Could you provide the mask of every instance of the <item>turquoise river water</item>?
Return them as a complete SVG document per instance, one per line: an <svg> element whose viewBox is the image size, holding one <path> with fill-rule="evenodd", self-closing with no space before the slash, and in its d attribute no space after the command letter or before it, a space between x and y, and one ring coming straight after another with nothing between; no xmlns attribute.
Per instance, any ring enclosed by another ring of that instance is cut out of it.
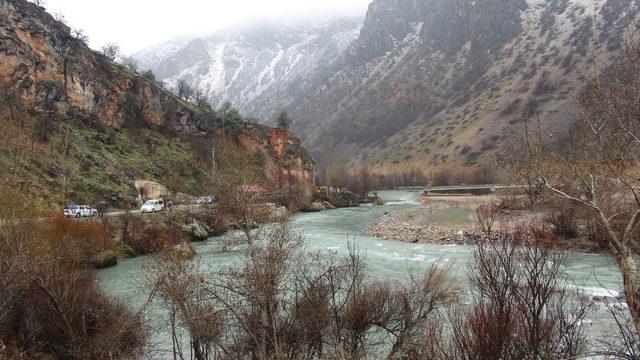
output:
<svg viewBox="0 0 640 360"><path fill-rule="evenodd" d="M366 229L378 218L385 213L408 207L419 206L419 192L403 191L387 191L379 193L385 201L385 206L364 205L359 207L296 215L292 220L292 226L305 236L305 247L309 252L322 251L332 251L346 254L349 242L354 242L366 257L368 270L372 276L389 279L400 279L406 276L408 269L425 269L434 262L451 265L454 275L463 278L471 249L466 246L448 246L416 244L382 240L365 234ZM589 294L606 296L617 293L621 287L621 280L611 259L607 256L592 254L573 254L571 264L566 270L580 288ZM148 289L144 289L144 265L147 258L140 257L121 261L118 266L99 271L97 275L99 283L104 292L123 301L134 308L143 305L147 299ZM232 264L239 259L240 253L232 251L222 252L219 246L224 237L211 239L205 242L192 244L202 263L215 267ZM160 316L160 309L150 309ZM160 336L157 341L164 342Z"/></svg>

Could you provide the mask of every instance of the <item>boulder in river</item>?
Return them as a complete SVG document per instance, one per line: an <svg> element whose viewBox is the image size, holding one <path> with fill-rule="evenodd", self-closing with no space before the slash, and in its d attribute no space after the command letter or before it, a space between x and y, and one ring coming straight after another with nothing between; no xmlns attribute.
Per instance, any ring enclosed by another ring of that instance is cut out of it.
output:
<svg viewBox="0 0 640 360"><path fill-rule="evenodd" d="M118 257L115 251L108 250L100 253L92 257L89 262L91 266L97 269L102 269L114 266L116 266L118 262Z"/></svg>
<svg viewBox="0 0 640 360"><path fill-rule="evenodd" d="M286 206L281 206L273 211L271 215L271 217L273 221L286 221L289 216L289 211Z"/></svg>
<svg viewBox="0 0 640 360"><path fill-rule="evenodd" d="M301 209L302 212L319 212L325 210L326 210L326 208L322 203L318 202L314 202L310 204Z"/></svg>
<svg viewBox="0 0 640 360"><path fill-rule="evenodd" d="M203 225L196 221L184 226L183 229L190 237L192 241L203 241L207 239L212 232L206 225Z"/></svg>
<svg viewBox="0 0 640 360"><path fill-rule="evenodd" d="M187 243L181 243L179 244L174 246L171 250L174 254L183 257L187 259L189 259L193 258L197 254L195 250Z"/></svg>

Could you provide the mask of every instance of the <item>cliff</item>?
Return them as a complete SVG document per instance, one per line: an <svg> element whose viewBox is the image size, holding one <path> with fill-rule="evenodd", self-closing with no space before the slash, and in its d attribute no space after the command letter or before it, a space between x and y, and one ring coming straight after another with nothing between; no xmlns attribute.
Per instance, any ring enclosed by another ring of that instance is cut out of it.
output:
<svg viewBox="0 0 640 360"><path fill-rule="evenodd" d="M60 197L45 193L59 185L63 173L77 162L79 175L69 186L69 196L62 196L62 202L72 196L88 202L104 198L115 206L130 202L134 196L133 181L142 179L159 181L178 191L198 193L198 175L194 164L210 155L210 150L197 145L220 133L221 120L212 110L184 101L165 89L163 85L148 74L140 74L110 60L100 53L93 51L80 39L73 36L71 29L48 14L43 8L23 0L0 0L0 88L3 94L0 104L4 132L11 127L28 134L29 142L28 159L20 165L26 174L21 178L12 179L22 187L47 201ZM299 178L310 192L314 161L291 134L248 123L244 131L232 138L248 150L261 148L266 156L265 176L271 178L285 171ZM3 165L16 167L11 160L13 153L5 147ZM46 155L56 150L59 156ZM11 147L26 145L22 142Z"/></svg>
<svg viewBox="0 0 640 360"><path fill-rule="evenodd" d="M321 163L341 163L343 158L371 165L377 173L393 174L415 168L429 169L456 164L490 163L507 140L504 131L520 125L524 109L536 114L549 130L561 138L573 127L572 116L576 111L576 100L585 84L584 76L619 56L640 0L372 0L363 21L355 21L345 28L327 28L329 35L310 52L280 51L276 43L262 56L260 44L236 41L230 32L221 31L219 36L229 40L210 43L225 51L218 57L203 56L185 44L172 44L140 53L140 58L169 82L187 73L186 79L215 99L229 99L252 116L273 113L273 104L289 112L295 132ZM235 60L234 54L261 54L258 70ZM323 60L301 72L296 70L299 64L315 63L316 58ZM325 59L323 49L333 49Z"/></svg>

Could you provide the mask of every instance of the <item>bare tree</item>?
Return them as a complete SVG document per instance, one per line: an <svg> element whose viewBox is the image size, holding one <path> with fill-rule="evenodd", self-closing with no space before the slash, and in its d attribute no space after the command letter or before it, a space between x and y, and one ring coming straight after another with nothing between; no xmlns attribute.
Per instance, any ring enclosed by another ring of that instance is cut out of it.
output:
<svg viewBox="0 0 640 360"><path fill-rule="evenodd" d="M89 37L88 37L83 29L73 29L72 32L72 36L83 43L87 44L89 40Z"/></svg>
<svg viewBox="0 0 640 360"><path fill-rule="evenodd" d="M123 66L133 72L138 72L139 70L139 65L138 61L134 58L132 57L124 56L122 57L121 58L121 62Z"/></svg>
<svg viewBox="0 0 640 360"><path fill-rule="evenodd" d="M504 217L502 210L498 204L492 201L491 203L483 205L478 206L475 211L476 224L479 230L484 234L490 237L494 231L496 226L498 226Z"/></svg>
<svg viewBox="0 0 640 360"><path fill-rule="evenodd" d="M176 92L179 98L184 99L182 100L188 101L195 95L195 91L193 87L189 84L187 80L183 78L184 79L179 79L176 84Z"/></svg>
<svg viewBox="0 0 640 360"><path fill-rule="evenodd" d="M454 359L575 359L586 353L586 337L580 324L591 306L566 290L567 284L563 271L568 261L567 254L548 246L553 237L552 231L533 225L519 227L507 233L496 234L477 246L468 272L473 296L473 303L470 308L456 311L450 316L452 323L452 341L448 351L448 357Z"/></svg>
<svg viewBox="0 0 640 360"><path fill-rule="evenodd" d="M104 55L112 61L115 61L120 55L120 46L114 43L109 43L104 46L103 46L101 50Z"/></svg>
<svg viewBox="0 0 640 360"><path fill-rule="evenodd" d="M211 109L211 106L208 99L206 94L202 91L202 90L198 89L195 92L194 97L196 105L210 109Z"/></svg>
<svg viewBox="0 0 640 360"><path fill-rule="evenodd" d="M248 152L224 137L216 145L216 152L215 167L207 167L202 170L207 180L206 185L210 192L217 195L221 215L228 224L233 224L244 231L247 243L251 243L253 239L251 231L257 224L268 219L270 215L262 205L271 194L267 191L268 186L264 182L264 169L251 161Z"/></svg>
<svg viewBox="0 0 640 360"><path fill-rule="evenodd" d="M181 330L186 331L189 337L189 349L196 360L204 360L218 358L219 352L217 351L222 335L224 315L222 311L216 309L216 305L206 288L201 273L198 269L202 266L196 261L192 261L182 253L169 249L155 256L145 267L145 272L151 286L154 290L151 296L160 299L169 313L169 324L172 341L172 353L174 358L183 358L185 352L180 335Z"/></svg>
<svg viewBox="0 0 640 360"><path fill-rule="evenodd" d="M550 194L594 215L606 233L606 246L613 256L622 276L626 301L637 332L640 333L640 276L635 258L640 248L636 234L637 226L640 221L640 182L637 172L640 165L640 123L636 114L640 114L640 46L634 38L630 38L621 61L607 67L601 75L593 76L589 81L587 93L580 102L579 131L564 140L560 151L554 151L550 139L554 137L544 130L540 123L525 122L520 142L510 150L512 170L529 181L539 185ZM634 26L629 32L635 34L638 29Z"/></svg>

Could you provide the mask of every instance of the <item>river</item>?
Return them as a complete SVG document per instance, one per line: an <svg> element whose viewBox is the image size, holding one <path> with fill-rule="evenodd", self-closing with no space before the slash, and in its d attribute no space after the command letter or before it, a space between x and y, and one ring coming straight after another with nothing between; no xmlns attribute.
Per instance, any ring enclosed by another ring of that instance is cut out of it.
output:
<svg viewBox="0 0 640 360"><path fill-rule="evenodd" d="M305 213L296 215L291 221L294 228L300 231L305 236L305 248L309 251L333 251L346 254L349 242L354 242L360 251L366 255L368 269L371 276L390 279L399 279L405 277L408 269L425 269L434 262L441 264L450 264L454 275L463 279L465 275L467 262L471 251L471 247L453 245L449 246L414 244L383 240L368 236L364 232L374 221L385 213L408 207L419 206L419 191L385 191L379 193L385 202L384 206L365 205L355 208L338 209L315 213ZM118 299L133 307L138 307L145 303L148 291L144 287L144 270L145 256L121 261L118 266L99 271L97 275L99 283L104 292ZM571 264L566 270L577 286L594 295L612 295L608 289L618 292L621 288L621 279L610 257L596 254L573 254ZM211 239L205 242L192 244L202 262L215 267L231 264L239 259L239 252L221 252L218 245L224 237ZM151 308L152 314L160 310Z"/></svg>

